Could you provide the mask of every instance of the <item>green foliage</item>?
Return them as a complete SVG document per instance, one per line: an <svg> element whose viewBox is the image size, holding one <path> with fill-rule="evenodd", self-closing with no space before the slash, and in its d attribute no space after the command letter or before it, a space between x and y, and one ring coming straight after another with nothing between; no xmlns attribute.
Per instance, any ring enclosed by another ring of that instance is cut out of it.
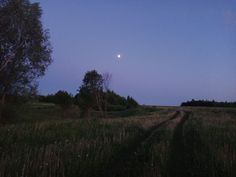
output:
<svg viewBox="0 0 236 177"><path fill-rule="evenodd" d="M117 94L113 91L110 91L110 89L107 93L108 109L108 111L121 111L127 109L137 108L139 105L132 97L128 96L126 100L126 98L121 96Z"/></svg>
<svg viewBox="0 0 236 177"><path fill-rule="evenodd" d="M32 102L34 103L30 103L19 105L15 105L16 118L14 123L32 123L46 121L57 121L67 119L78 119L79 115L79 110L77 106L75 106L71 105L71 106L67 108L63 108L56 104L52 103Z"/></svg>
<svg viewBox="0 0 236 177"><path fill-rule="evenodd" d="M236 118L235 120L236 110L234 109L215 109L211 111L202 110L196 111L191 120L186 125L185 129L185 133L186 139L188 138L187 145L193 144L192 149L194 157L196 172L195 174L199 173L200 170L204 176L217 176L231 177L236 175L236 169L234 168L236 160L236 156L234 155L236 152ZM192 136L187 136L191 131Z"/></svg>
<svg viewBox="0 0 236 177"><path fill-rule="evenodd" d="M63 108L67 108L71 106L74 102L74 100L73 96L66 91L59 90L57 93L48 95L46 96L42 96L42 95L37 97L37 100L42 103L51 103L56 104L62 107Z"/></svg>
<svg viewBox="0 0 236 177"><path fill-rule="evenodd" d="M81 87L79 92L75 97L75 104L78 105L81 111L81 116L83 117L87 117L91 108L92 108L94 101L94 99L92 95L89 90L85 87Z"/></svg>
<svg viewBox="0 0 236 177"><path fill-rule="evenodd" d="M96 70L91 70L93 71L88 71L85 75L83 81L83 83L79 89L79 93L76 96L76 102L79 106L81 109L82 116L88 116L90 109L94 108L100 110L98 111L102 111L103 91L103 80L102 75L97 72Z"/></svg>
<svg viewBox="0 0 236 177"><path fill-rule="evenodd" d="M230 177L236 175L235 164L236 142L235 109L187 109L192 112L184 119L178 116L174 119L170 119L174 112L177 110L183 111L183 108L149 107L145 106L142 111L152 112L152 115L138 116L122 119L79 119L61 120L57 118L58 109L57 105L45 103L34 103L23 109L17 114L24 114L29 111L28 116L32 122L0 126L0 177L10 176L14 177L21 176L47 177L48 176L68 176L73 177L80 176L87 177L94 176L101 177L105 176L114 177L122 176L139 177L155 176L156 177L174 177L178 176L185 177L195 176L202 177ZM125 110L127 111L136 110L136 114L139 108ZM141 126L146 124L150 126ZM41 122L37 121L41 118Z"/></svg>
<svg viewBox="0 0 236 177"><path fill-rule="evenodd" d="M41 95L37 97L37 98L39 102L50 103L55 103L55 95L54 94L50 94L45 96L43 95Z"/></svg>
<svg viewBox="0 0 236 177"><path fill-rule="evenodd" d="M57 104L61 106L63 108L67 108L71 106L73 102L73 99L72 94L71 96L68 92L64 91L58 91L54 96L54 100L56 105Z"/></svg>
<svg viewBox="0 0 236 177"><path fill-rule="evenodd" d="M51 46L49 42L49 37L48 32L43 29L41 22L41 16L42 12L40 7L38 3L30 3L29 0L2 0L0 3L0 46L1 50L0 55L0 93L5 94L24 94L30 92L34 92L37 85L35 81L38 77L44 75L46 69L51 62Z"/></svg>
<svg viewBox="0 0 236 177"><path fill-rule="evenodd" d="M127 103L127 108L135 108L139 106L140 105L136 102L138 101L135 101L132 97L128 96L127 98L126 105Z"/></svg>
<svg viewBox="0 0 236 177"><path fill-rule="evenodd" d="M110 112L110 115L114 117L118 117L127 118L127 117L144 115L147 113L145 112L141 109L133 108L126 109L126 106L125 109L120 109L119 111L116 107L116 111L115 109L114 112Z"/></svg>
<svg viewBox="0 0 236 177"><path fill-rule="evenodd" d="M118 112L126 110L126 105L110 105L112 104L108 105L107 110L110 112Z"/></svg>
<svg viewBox="0 0 236 177"><path fill-rule="evenodd" d="M87 71L84 77L83 82L79 89L79 93L75 96L75 104L79 105L81 112L82 116L89 116L91 111L91 110L100 111L101 114L102 112L102 117L107 117L107 111L123 111L127 109L137 108L138 104L132 97L128 96L127 99L117 94L113 91L110 91L108 88L109 83L112 75L106 74L103 76L96 71L97 70ZM103 90L103 86L105 87Z"/></svg>
<svg viewBox="0 0 236 177"><path fill-rule="evenodd" d="M53 176L61 177L66 176L71 177L84 176L82 177L106 176L107 168L113 160L119 156L121 149L133 143L139 136L143 134L143 130L139 127L133 124L113 123L106 123L96 120L81 120L75 121L46 122L34 124L25 124L8 126L0 128L0 177L10 176L14 177L19 175L24 176L44 177Z"/></svg>
<svg viewBox="0 0 236 177"><path fill-rule="evenodd" d="M198 106L207 107L236 107L236 102L217 102L213 100L214 101L202 100L196 100L192 99L191 101L184 102L180 105L183 106L195 106L200 107Z"/></svg>
<svg viewBox="0 0 236 177"><path fill-rule="evenodd" d="M96 70L94 70L86 72L84 77L82 87L85 87L86 88L91 92L101 91L103 87L103 80L102 75L97 72Z"/></svg>
<svg viewBox="0 0 236 177"><path fill-rule="evenodd" d="M16 122L17 116L17 109L16 105L10 104L5 104L1 109L2 115L0 116L2 116L0 124L1 123L5 124L12 123Z"/></svg>
<svg viewBox="0 0 236 177"><path fill-rule="evenodd" d="M111 111L115 111L111 108L113 107L117 107L124 108L125 110L126 104L126 99L123 97L117 94L113 91L108 90L107 93L108 110L109 112L109 110ZM120 110L122 109L117 109Z"/></svg>

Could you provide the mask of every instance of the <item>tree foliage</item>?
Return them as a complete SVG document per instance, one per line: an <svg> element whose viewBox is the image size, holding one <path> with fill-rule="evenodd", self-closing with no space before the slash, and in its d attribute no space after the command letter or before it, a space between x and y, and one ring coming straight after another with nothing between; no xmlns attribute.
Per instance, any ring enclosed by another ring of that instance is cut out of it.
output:
<svg viewBox="0 0 236 177"><path fill-rule="evenodd" d="M110 73L106 72L105 74L104 72L102 76L103 80L103 87L105 92L107 92L109 90L109 86L111 82L112 76Z"/></svg>
<svg viewBox="0 0 236 177"><path fill-rule="evenodd" d="M40 8L38 3L30 3L29 0L1 0L0 3L0 95L13 94L23 94L30 91L37 86L36 83L36 79L44 74L46 69L51 62L51 46L49 42L49 36L47 31L43 29L40 19L42 14L41 8Z"/></svg>
<svg viewBox="0 0 236 177"><path fill-rule="evenodd" d="M75 96L75 103L80 107L82 114L82 116L88 116L91 109L92 110L96 110L100 111L102 116L105 117L107 116L107 111L122 111L124 110L138 107L139 105L132 97L128 96L126 100L126 98L119 95L113 91L109 91L109 86L111 79L111 74L107 73L103 74L104 75L99 74L96 70L94 70L86 72L84 77L83 82L79 89L79 93Z"/></svg>
<svg viewBox="0 0 236 177"><path fill-rule="evenodd" d="M54 103L59 105L64 109L68 108L69 107L73 104L73 99L72 94L71 96L68 92L60 90L60 91L57 92L54 96Z"/></svg>
<svg viewBox="0 0 236 177"><path fill-rule="evenodd" d="M128 108L135 108L139 106L138 102L132 98L133 97L128 96L126 101L127 107Z"/></svg>
<svg viewBox="0 0 236 177"><path fill-rule="evenodd" d="M78 95L76 96L78 105L79 105L82 110L82 113L87 115L90 109L96 107L102 114L103 112L102 106L103 98L103 76L96 71L97 70L87 71L84 77L83 82L81 86L78 91L79 91Z"/></svg>
<svg viewBox="0 0 236 177"><path fill-rule="evenodd" d="M217 102L213 100L214 101L202 100L196 100L192 99L191 101L184 102L180 105L183 106L195 106L210 107L236 107L236 102Z"/></svg>
<svg viewBox="0 0 236 177"><path fill-rule="evenodd" d="M108 100L109 104L116 105L125 105L126 104L126 100L125 97L123 97L113 91L108 90L110 91L106 92L108 93Z"/></svg>
<svg viewBox="0 0 236 177"><path fill-rule="evenodd" d="M109 86L111 81L112 75L110 73L106 72L107 73L103 73L102 78L103 78L103 82L104 96L104 116L107 117L108 100L108 96Z"/></svg>

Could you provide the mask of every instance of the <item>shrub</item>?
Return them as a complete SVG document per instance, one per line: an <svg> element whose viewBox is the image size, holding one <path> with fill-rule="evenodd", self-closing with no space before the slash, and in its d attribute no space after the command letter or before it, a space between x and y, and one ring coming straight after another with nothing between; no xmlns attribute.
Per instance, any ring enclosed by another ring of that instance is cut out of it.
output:
<svg viewBox="0 0 236 177"><path fill-rule="evenodd" d="M73 98L72 95L65 91L59 91L54 95L54 99L55 103L56 104L60 105L63 109L65 109L71 106L73 102Z"/></svg>
<svg viewBox="0 0 236 177"><path fill-rule="evenodd" d="M127 106L128 110L130 108L136 108L140 105L136 102L138 101L135 101L132 97L128 96L127 99Z"/></svg>

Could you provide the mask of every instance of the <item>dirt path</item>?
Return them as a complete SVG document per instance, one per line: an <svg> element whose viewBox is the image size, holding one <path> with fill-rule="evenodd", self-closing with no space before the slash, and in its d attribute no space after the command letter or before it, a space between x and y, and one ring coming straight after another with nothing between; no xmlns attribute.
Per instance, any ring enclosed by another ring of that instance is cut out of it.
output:
<svg viewBox="0 0 236 177"><path fill-rule="evenodd" d="M186 156L184 139L183 134L183 128L184 124L187 120L189 116L189 113L185 113L185 114L179 123L174 130L174 131L170 147L170 158L167 163L168 167L169 176L172 177L187 177L187 173L185 161L187 157Z"/></svg>
<svg viewBox="0 0 236 177"><path fill-rule="evenodd" d="M208 147L203 143L200 135L198 131L194 125L190 123L185 128L187 129L184 129L185 122L188 120L189 116L190 113L187 112L181 121L177 126L174 131L172 139L170 146L170 154L169 159L167 165L168 177L205 177L210 176L207 161L209 159L211 159L211 152L210 152Z"/></svg>
<svg viewBox="0 0 236 177"><path fill-rule="evenodd" d="M161 129L164 128L170 124L176 123L175 119L180 119L180 124L183 124L186 118L184 115L186 115L181 111L175 111L175 112L171 117L164 121L151 128L141 137L135 142L127 146L120 150L119 155L119 156L113 159L113 161L108 168L103 176L116 177L128 177L135 176L138 174L137 173L141 172L144 164L146 160L146 155L153 141L157 142L160 141L160 136L161 138L162 133Z"/></svg>

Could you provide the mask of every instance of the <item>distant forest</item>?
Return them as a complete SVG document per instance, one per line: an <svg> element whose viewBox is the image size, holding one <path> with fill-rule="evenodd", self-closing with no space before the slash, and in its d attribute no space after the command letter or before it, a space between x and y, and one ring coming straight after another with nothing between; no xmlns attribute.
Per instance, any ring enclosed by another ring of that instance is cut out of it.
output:
<svg viewBox="0 0 236 177"><path fill-rule="evenodd" d="M206 100L196 100L192 99L191 101L184 102L180 105L183 106L195 106L210 107L236 107L236 102L217 102L213 100L212 101Z"/></svg>

